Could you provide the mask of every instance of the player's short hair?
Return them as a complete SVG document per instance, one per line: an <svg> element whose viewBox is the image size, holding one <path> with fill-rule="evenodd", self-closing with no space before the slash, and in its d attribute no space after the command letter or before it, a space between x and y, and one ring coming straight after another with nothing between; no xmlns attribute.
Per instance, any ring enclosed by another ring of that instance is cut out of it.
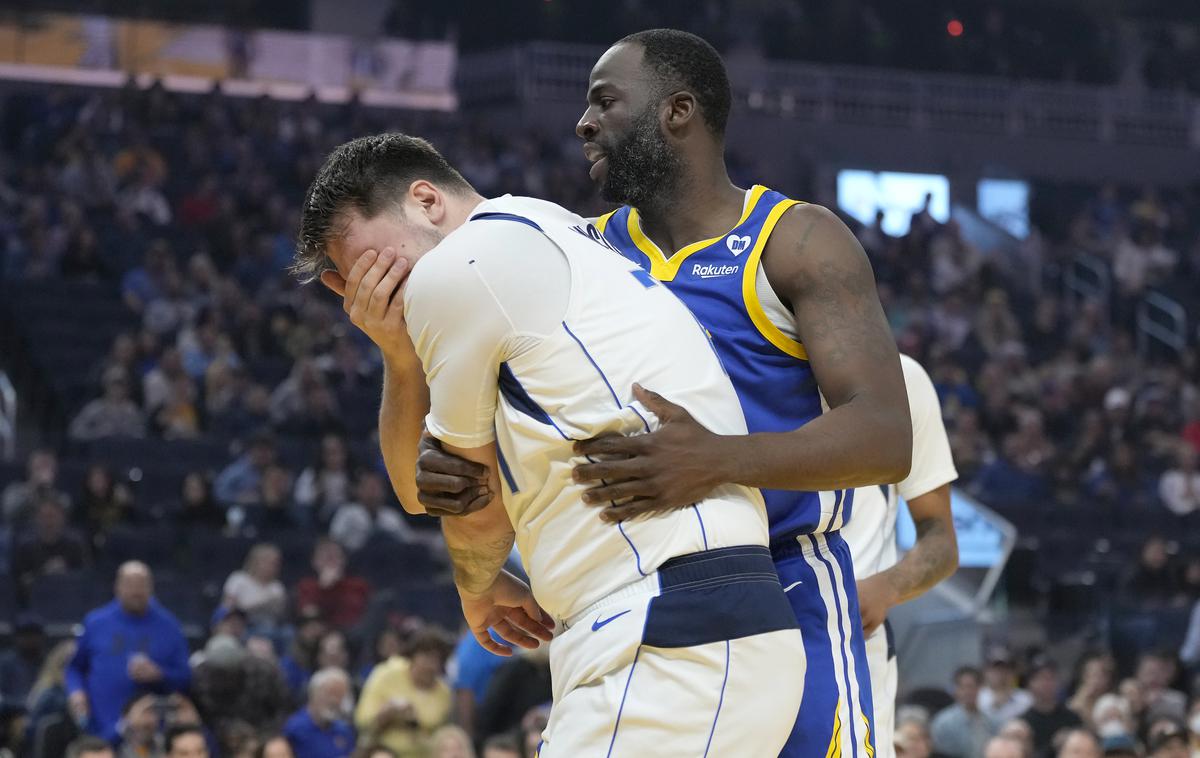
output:
<svg viewBox="0 0 1200 758"><path fill-rule="evenodd" d="M442 189L461 194L473 189L466 179L426 140L401 133L387 133L354 139L336 148L328 157L309 186L303 203L295 259L290 271L303 282L311 281L334 267L327 253L327 245L336 235L348 212L357 211L367 218L373 218L388 207L399 208L399 200L415 180L427 180Z"/></svg>
<svg viewBox="0 0 1200 758"><path fill-rule="evenodd" d="M675 29L653 29L634 33L623 38L616 44L633 43L643 46L645 65L653 70L657 77L661 94L684 90L691 92L700 104L702 117L712 133L719 137L724 136L732 102L731 86L723 60L710 43L696 35Z"/></svg>

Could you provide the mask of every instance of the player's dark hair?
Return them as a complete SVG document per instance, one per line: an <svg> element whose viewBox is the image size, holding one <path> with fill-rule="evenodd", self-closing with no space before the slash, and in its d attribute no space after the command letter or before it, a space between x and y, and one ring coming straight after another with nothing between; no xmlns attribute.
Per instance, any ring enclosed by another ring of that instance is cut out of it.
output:
<svg viewBox="0 0 1200 758"><path fill-rule="evenodd" d="M303 205L295 257L291 271L303 282L311 281L333 266L327 254L327 245L340 231L338 227L345 221L345 214L354 209L370 220L389 207L396 207L413 181L426 180L445 190L462 194L473 188L428 141L402 133L386 133L352 140L336 148L328 157L309 186Z"/></svg>
<svg viewBox="0 0 1200 758"><path fill-rule="evenodd" d="M207 742L206 736L203 729L198 724L179 724L169 727L165 734L164 745L165 749L168 754L173 751L175 741L184 736L191 734L197 735Z"/></svg>
<svg viewBox="0 0 1200 758"><path fill-rule="evenodd" d="M691 33L672 29L653 29L634 33L623 38L616 44L635 43L643 47L644 63L656 73L662 96L683 89L694 95L700 106L703 119L714 135L721 137L725 132L732 101L731 87L724 63L719 54L707 41Z"/></svg>

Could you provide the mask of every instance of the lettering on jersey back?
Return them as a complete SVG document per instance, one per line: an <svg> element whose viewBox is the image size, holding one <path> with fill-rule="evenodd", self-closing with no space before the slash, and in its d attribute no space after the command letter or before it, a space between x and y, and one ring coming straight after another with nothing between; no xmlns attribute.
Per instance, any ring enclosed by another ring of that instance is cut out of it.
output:
<svg viewBox="0 0 1200 758"><path fill-rule="evenodd" d="M603 235L594 225L589 223L585 228L578 225L574 225L569 227L574 231L598 244L599 244L614 252L619 252Z"/></svg>

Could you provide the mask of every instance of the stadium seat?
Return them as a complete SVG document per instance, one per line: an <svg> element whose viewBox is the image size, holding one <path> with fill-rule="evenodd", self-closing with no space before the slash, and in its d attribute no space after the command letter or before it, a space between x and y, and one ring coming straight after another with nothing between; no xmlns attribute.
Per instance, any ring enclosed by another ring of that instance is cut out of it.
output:
<svg viewBox="0 0 1200 758"><path fill-rule="evenodd" d="M14 584L9 576L5 575L0 577L0 622L11 622L16 616L18 607Z"/></svg>
<svg viewBox="0 0 1200 758"><path fill-rule="evenodd" d="M438 563L424 545L401 542L382 533L377 533L371 537L365 545L352 555L350 563L352 571L366 578L373 586L393 588L407 584L423 584L444 570L444 566Z"/></svg>
<svg viewBox="0 0 1200 758"><path fill-rule="evenodd" d="M112 570L126 561L137 560L144 562L156 571L174 568L176 558L175 529L167 525L153 525L149 526L118 526L108 533L102 554L105 568Z"/></svg>
<svg viewBox="0 0 1200 758"><path fill-rule="evenodd" d="M94 573L85 571L67 574L45 575L35 578L29 592L29 609L49 624L71 624L80 623L88 612L107 600L108 595L111 591L111 581L98 582Z"/></svg>

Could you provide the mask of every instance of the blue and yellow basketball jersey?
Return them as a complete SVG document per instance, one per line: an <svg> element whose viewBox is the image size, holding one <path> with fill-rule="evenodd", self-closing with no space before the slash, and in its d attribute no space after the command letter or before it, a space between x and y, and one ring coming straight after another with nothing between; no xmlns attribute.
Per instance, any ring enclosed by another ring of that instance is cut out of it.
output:
<svg viewBox="0 0 1200 758"><path fill-rule="evenodd" d="M646 270L684 302L708 332L738 394L750 433L793 431L822 413L822 400L803 345L788 337L769 319L758 296L757 276L766 242L783 213L799 202L757 184L749 191L742 215L736 226L723 236L691 243L668 258L642 231L636 210L626 205L598 219L595 226L620 253ZM852 491L810 492L763 490L773 543L799 535L837 530L850 516Z"/></svg>

